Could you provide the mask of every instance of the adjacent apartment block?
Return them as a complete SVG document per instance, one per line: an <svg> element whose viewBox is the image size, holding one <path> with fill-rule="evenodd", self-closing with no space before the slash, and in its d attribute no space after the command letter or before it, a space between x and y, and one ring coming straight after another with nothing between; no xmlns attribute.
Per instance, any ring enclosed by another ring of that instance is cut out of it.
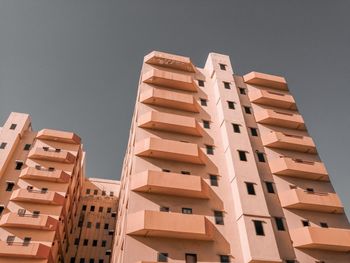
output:
<svg viewBox="0 0 350 263"><path fill-rule="evenodd" d="M331 177L319 157L315 145L297 108L296 103L283 77L254 72L241 76L234 74L229 56L214 53L210 53L204 68L195 67L189 58L160 52L152 52L144 58L128 145L126 152L122 174L117 223L112 262L118 263L197 262L278 263L341 263L350 262L350 226L345 214L343 206L330 181Z"/></svg>
<svg viewBox="0 0 350 263"><path fill-rule="evenodd" d="M77 262L104 263L109 262L110 250L112 246L112 235L116 219L114 215L117 209L117 199L119 188L119 182L110 180L92 179L85 178L85 156L80 137L73 133L47 129L36 132L32 130L30 115L20 113L11 113L8 119L0 130L0 257L0 263L20 262L25 263ZM90 229L88 222L93 223L95 230ZM97 227L97 222L101 223L101 231ZM108 224L107 230L103 228Z"/></svg>

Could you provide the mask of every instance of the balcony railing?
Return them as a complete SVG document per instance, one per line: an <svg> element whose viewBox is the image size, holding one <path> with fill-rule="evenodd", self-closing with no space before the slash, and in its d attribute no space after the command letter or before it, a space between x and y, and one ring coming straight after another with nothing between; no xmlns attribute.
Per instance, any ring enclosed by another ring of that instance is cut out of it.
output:
<svg viewBox="0 0 350 263"><path fill-rule="evenodd" d="M297 113L287 112L268 109L256 109L255 114L256 121L259 123L288 128L294 129L305 130L305 124L303 119L301 115Z"/></svg>
<svg viewBox="0 0 350 263"><path fill-rule="evenodd" d="M48 259L49 257L50 251L50 247L40 243L32 243L16 242L12 242L8 243L4 241L0 241L0 257L26 258L41 259Z"/></svg>
<svg viewBox="0 0 350 263"><path fill-rule="evenodd" d="M195 72L195 68L192 63L190 59L191 58L166 53L162 52L154 51L149 54L145 56L144 61L145 63L158 66L170 68L189 72Z"/></svg>
<svg viewBox="0 0 350 263"><path fill-rule="evenodd" d="M131 189L134 191L141 192L156 194L179 196L194 198L209 198L209 187L207 183L199 176L193 175L186 175L175 173L168 172L154 171L149 170L144 172L137 174L133 176Z"/></svg>
<svg viewBox="0 0 350 263"><path fill-rule="evenodd" d="M333 193L323 193L310 191L306 191L302 189L293 189L280 193L279 196L282 207L290 209L298 209L302 210L315 211L329 213L344 213L344 208L337 194Z"/></svg>
<svg viewBox="0 0 350 263"><path fill-rule="evenodd" d="M20 178L25 179L48 181L49 181L61 183L65 183L69 182L70 178L70 175L65 172L61 170L57 170L39 169L31 167L27 167L21 171Z"/></svg>
<svg viewBox="0 0 350 263"><path fill-rule="evenodd" d="M297 248L323 250L341 252L348 252L350 249L350 229L332 228L308 227L301 228L290 230L291 238L293 242L293 246Z"/></svg>
<svg viewBox="0 0 350 263"><path fill-rule="evenodd" d="M131 235L153 237L160 237L184 239L201 240L213 240L214 226L205 216L199 215L184 214L167 212L149 211L141 211L130 215L127 227L127 234Z"/></svg>
<svg viewBox="0 0 350 263"><path fill-rule="evenodd" d="M9 213L2 215L0 222L0 226L4 227L25 228L31 229L50 230L54 230L56 229L58 224L58 220L52 217L47 215L25 214L12 213Z"/></svg>
<svg viewBox="0 0 350 263"><path fill-rule="evenodd" d="M282 90L288 90L287 82L286 82L285 78L278 76L272 75L256 72L251 72L243 76L243 79L245 83L253 85L263 86Z"/></svg>
<svg viewBox="0 0 350 263"><path fill-rule="evenodd" d="M44 189L42 190L36 190L20 189L16 189L12 194L10 200L13 201L27 202L36 203L46 204L59 205L63 205L65 201L65 197L53 191L48 191Z"/></svg>
<svg viewBox="0 0 350 263"><path fill-rule="evenodd" d="M68 163L74 163L75 161L75 156L71 153L68 151L57 149L51 149L47 147L39 148L37 147L32 149L29 153L28 157L32 159L37 159L55 162Z"/></svg>
<svg viewBox="0 0 350 263"><path fill-rule="evenodd" d="M81 142L81 138L77 135L74 133L70 132L60 131L48 129L43 129L37 133L36 138L41 139L54 141L66 143L76 144L80 144Z"/></svg>
<svg viewBox="0 0 350 263"><path fill-rule="evenodd" d="M315 180L329 181L329 177L326 168L322 162L312 162L299 159L296 159L288 157L281 157L273 160L269 162L272 173L279 175L285 176L289 176L299 178Z"/></svg>
<svg viewBox="0 0 350 263"><path fill-rule="evenodd" d="M147 128L175 133L185 134L195 136L202 136L200 127L198 123L195 118L191 117L183 116L175 114L164 113L162 112L152 111L141 115L138 119L138 126L143 128Z"/></svg>
<svg viewBox="0 0 350 263"><path fill-rule="evenodd" d="M261 136L262 142L264 146L273 148L284 149L294 151L309 153L315 153L317 152L316 147L311 137L294 135L281 132L271 132L269 133L262 133Z"/></svg>
<svg viewBox="0 0 350 263"><path fill-rule="evenodd" d="M291 95L279 92L264 90L258 89L254 89L256 90L249 91L249 97L251 102L259 104L264 105L275 107L288 109L292 110L296 110L296 105L294 99Z"/></svg>
<svg viewBox="0 0 350 263"><path fill-rule="evenodd" d="M152 69L142 75L142 81L145 83L172 88L175 89L189 91L193 92L197 92L198 88L198 87L192 76L184 74L175 73L173 72L155 69Z"/></svg>
<svg viewBox="0 0 350 263"><path fill-rule="evenodd" d="M186 94L173 91L166 90L155 88L150 88L140 93L140 102L147 104L184 111L198 113L200 108L198 104L194 98L191 94Z"/></svg>

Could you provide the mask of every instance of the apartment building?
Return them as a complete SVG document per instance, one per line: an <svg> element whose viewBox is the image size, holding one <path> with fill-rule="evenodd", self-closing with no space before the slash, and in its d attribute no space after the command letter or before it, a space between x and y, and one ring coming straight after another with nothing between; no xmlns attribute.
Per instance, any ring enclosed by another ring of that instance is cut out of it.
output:
<svg viewBox="0 0 350 263"><path fill-rule="evenodd" d="M204 68L195 67L189 58L155 51L145 56L140 79L128 145L123 166L115 241L112 253L112 262L119 263L183 262L292 263L341 263L350 262L350 228L343 206L330 181L334 175L329 175L317 152L315 144L307 130L305 123L283 77L254 72L241 76L234 74L229 56L210 52Z"/></svg>

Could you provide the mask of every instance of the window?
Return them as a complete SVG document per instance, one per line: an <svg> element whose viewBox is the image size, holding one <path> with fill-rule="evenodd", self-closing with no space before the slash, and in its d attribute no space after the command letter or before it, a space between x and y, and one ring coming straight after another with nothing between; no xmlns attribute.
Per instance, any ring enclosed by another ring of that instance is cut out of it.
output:
<svg viewBox="0 0 350 263"><path fill-rule="evenodd" d="M26 209L18 209L17 213L18 215L23 217L24 215L25 217Z"/></svg>
<svg viewBox="0 0 350 263"><path fill-rule="evenodd" d="M106 196L106 191L103 190L102 192L102 196Z"/></svg>
<svg viewBox="0 0 350 263"><path fill-rule="evenodd" d="M239 91L241 95L246 95L246 89L245 88L241 88L240 86Z"/></svg>
<svg viewBox="0 0 350 263"><path fill-rule="evenodd" d="M160 262L168 262L168 253L160 252L162 253L158 253L158 257L157 261Z"/></svg>
<svg viewBox="0 0 350 263"><path fill-rule="evenodd" d="M207 106L207 100L202 98L200 100L200 104L203 106Z"/></svg>
<svg viewBox="0 0 350 263"><path fill-rule="evenodd" d="M97 222L96 225L96 229L100 229L100 224L101 226L100 222Z"/></svg>
<svg viewBox="0 0 350 263"><path fill-rule="evenodd" d="M110 250L106 250L105 255L111 255L111 250L109 249Z"/></svg>
<svg viewBox="0 0 350 263"><path fill-rule="evenodd" d="M170 170L166 169L162 169L163 172L172 172Z"/></svg>
<svg viewBox="0 0 350 263"><path fill-rule="evenodd" d="M78 223L78 227L82 227L83 225L83 221L80 220Z"/></svg>
<svg viewBox="0 0 350 263"><path fill-rule="evenodd" d="M85 263L85 258L80 258L80 259L79 263Z"/></svg>
<svg viewBox="0 0 350 263"><path fill-rule="evenodd" d="M88 246L88 239L84 239L83 242L83 246Z"/></svg>
<svg viewBox="0 0 350 263"><path fill-rule="evenodd" d="M16 164L15 169L17 170L21 170L23 165L23 162L21 161L16 161Z"/></svg>
<svg viewBox="0 0 350 263"><path fill-rule="evenodd" d="M71 257L70 259L70 263L75 263L75 257Z"/></svg>
<svg viewBox="0 0 350 263"><path fill-rule="evenodd" d="M47 193L48 192L48 188L41 188L41 193Z"/></svg>
<svg viewBox="0 0 350 263"><path fill-rule="evenodd" d="M229 82L223 82L224 84L224 88L227 89L231 89L231 86Z"/></svg>
<svg viewBox="0 0 350 263"><path fill-rule="evenodd" d="M224 64L219 63L219 65L220 69L225 71L227 66Z"/></svg>
<svg viewBox="0 0 350 263"><path fill-rule="evenodd" d="M279 217L275 217L276 226L278 231L285 231L285 227L284 225L283 218Z"/></svg>
<svg viewBox="0 0 350 263"><path fill-rule="evenodd" d="M235 103L232 101L227 101L228 107L230 109L235 109Z"/></svg>
<svg viewBox="0 0 350 263"><path fill-rule="evenodd" d="M87 222L87 228L91 228L92 223L91 222Z"/></svg>
<svg viewBox="0 0 350 263"><path fill-rule="evenodd" d="M15 130L17 126L17 124L11 124L10 128L11 130Z"/></svg>
<svg viewBox="0 0 350 263"><path fill-rule="evenodd" d="M48 167L48 171L52 172L53 171L56 169L53 167Z"/></svg>
<svg viewBox="0 0 350 263"><path fill-rule="evenodd" d="M286 263L296 263L296 261L294 260L286 260Z"/></svg>
<svg viewBox="0 0 350 263"><path fill-rule="evenodd" d="M0 205L0 215L1 215L5 207L3 206L5 205Z"/></svg>
<svg viewBox="0 0 350 263"><path fill-rule="evenodd" d="M79 238L75 238L74 243L74 245L79 245L80 239Z"/></svg>
<svg viewBox="0 0 350 263"><path fill-rule="evenodd" d="M256 235L262 236L266 235L264 233L263 225L263 221L257 220L253 220L254 225L255 229Z"/></svg>
<svg viewBox="0 0 350 263"><path fill-rule="evenodd" d="M109 228L109 224L107 223L104 224L104 229L107 230Z"/></svg>
<svg viewBox="0 0 350 263"><path fill-rule="evenodd" d="M218 186L218 179L216 175L209 175L210 179L210 182L211 186Z"/></svg>
<svg viewBox="0 0 350 263"><path fill-rule="evenodd" d="M12 191L15 184L14 182L7 182L7 184L6 191L12 192L10 191Z"/></svg>
<svg viewBox="0 0 350 263"><path fill-rule="evenodd" d="M170 211L169 207L167 207L161 206L160 209L161 212L169 212Z"/></svg>
<svg viewBox="0 0 350 263"><path fill-rule="evenodd" d="M214 154L214 147L210 145L206 145L206 150L207 154L212 155Z"/></svg>
<svg viewBox="0 0 350 263"><path fill-rule="evenodd" d="M271 182L265 182L266 188L268 193L275 193L273 183Z"/></svg>
<svg viewBox="0 0 350 263"><path fill-rule="evenodd" d="M258 135L257 128L250 128L251 134L253 136L257 137Z"/></svg>
<svg viewBox="0 0 350 263"><path fill-rule="evenodd" d="M230 263L230 257L227 255L220 255L220 263Z"/></svg>
<svg viewBox="0 0 350 263"><path fill-rule="evenodd" d="M314 193L314 189L312 188L306 188L306 191L309 193Z"/></svg>
<svg viewBox="0 0 350 263"><path fill-rule="evenodd" d="M24 237L23 242L23 246L28 246L29 245L31 241L31 237Z"/></svg>
<svg viewBox="0 0 350 263"><path fill-rule="evenodd" d="M182 208L182 213L185 214L192 214L192 208Z"/></svg>
<svg viewBox="0 0 350 263"><path fill-rule="evenodd" d="M90 194L91 190L90 189L86 189L86 194Z"/></svg>
<svg viewBox="0 0 350 263"><path fill-rule="evenodd" d="M207 120L203 120L203 127L207 129L210 129L210 122Z"/></svg>
<svg viewBox="0 0 350 263"><path fill-rule="evenodd" d="M33 211L32 213L32 217L36 218L40 216L40 211Z"/></svg>
<svg viewBox="0 0 350 263"><path fill-rule="evenodd" d="M181 171L181 174L188 175L190 175L192 173L188 171Z"/></svg>
<svg viewBox="0 0 350 263"><path fill-rule="evenodd" d="M257 157L259 162L266 162L265 158L264 153L257 151L256 150Z"/></svg>
<svg viewBox="0 0 350 263"><path fill-rule="evenodd" d="M102 240L101 245L101 247L106 247L107 240L106 242L106 240Z"/></svg>
<svg viewBox="0 0 350 263"><path fill-rule="evenodd" d="M246 182L245 182L248 194L251 195L256 195L255 189L254 187L254 183Z"/></svg>
<svg viewBox="0 0 350 263"><path fill-rule="evenodd" d="M103 207L101 205L99 208L99 212L103 212Z"/></svg>
<svg viewBox="0 0 350 263"><path fill-rule="evenodd" d="M31 144L25 144L24 149L26 151L30 150Z"/></svg>
<svg viewBox="0 0 350 263"><path fill-rule="evenodd" d="M205 82L202 80L198 80L198 86L203 87L205 86Z"/></svg>
<svg viewBox="0 0 350 263"><path fill-rule="evenodd" d="M86 211L87 207L88 206L84 205L82 207L82 211Z"/></svg>
<svg viewBox="0 0 350 263"><path fill-rule="evenodd" d="M111 213L111 207L108 207L107 209L107 213Z"/></svg>
<svg viewBox="0 0 350 263"><path fill-rule="evenodd" d="M112 196L110 197L114 196L114 192L112 191L111 190L109 195Z"/></svg>
<svg viewBox="0 0 350 263"><path fill-rule="evenodd" d="M221 211L214 211L215 223L219 225L224 225L224 223L223 212Z"/></svg>
<svg viewBox="0 0 350 263"><path fill-rule="evenodd" d="M252 112L251 113L251 108L247 106L244 106L244 110L246 114L251 114Z"/></svg>
<svg viewBox="0 0 350 263"><path fill-rule="evenodd" d="M92 212L95 211L95 206L92 205L90 208L91 213Z"/></svg>
<svg viewBox="0 0 350 263"><path fill-rule="evenodd" d="M195 254L187 254L186 252L185 257L185 263L197 263L197 255Z"/></svg>
<svg viewBox="0 0 350 263"><path fill-rule="evenodd" d="M117 213L116 212L112 212L111 215L111 217L116 217Z"/></svg>
<svg viewBox="0 0 350 263"><path fill-rule="evenodd" d="M93 258L92 257L89 261L89 263L94 263L95 262Z"/></svg>
<svg viewBox="0 0 350 263"><path fill-rule="evenodd" d="M98 195L98 190L96 188L94 191L94 195Z"/></svg>
<svg viewBox="0 0 350 263"><path fill-rule="evenodd" d="M14 243L15 237L16 236L7 236L7 237L6 241L8 245L12 245Z"/></svg>
<svg viewBox="0 0 350 263"><path fill-rule="evenodd" d="M108 230L108 235L113 235L114 234L114 230Z"/></svg>
<svg viewBox="0 0 350 263"><path fill-rule="evenodd" d="M234 133L240 133L240 125L238 124L232 124L233 129Z"/></svg>
<svg viewBox="0 0 350 263"><path fill-rule="evenodd" d="M0 149L5 149L5 148L7 144L8 143L2 142L0 145Z"/></svg>
<svg viewBox="0 0 350 263"><path fill-rule="evenodd" d="M310 224L309 220L302 220L302 224L305 228L306 227L310 226Z"/></svg>
<svg viewBox="0 0 350 263"><path fill-rule="evenodd" d="M246 152L244 151L238 150L239 157L241 161L247 161L247 159Z"/></svg>
<svg viewBox="0 0 350 263"><path fill-rule="evenodd" d="M322 228L328 228L328 224L324 222L321 222L320 225Z"/></svg>
<svg viewBox="0 0 350 263"><path fill-rule="evenodd" d="M97 263L104 263L104 260L103 259L99 259L99 262Z"/></svg>
<svg viewBox="0 0 350 263"><path fill-rule="evenodd" d="M92 246L96 247L98 242L97 240L93 240Z"/></svg>

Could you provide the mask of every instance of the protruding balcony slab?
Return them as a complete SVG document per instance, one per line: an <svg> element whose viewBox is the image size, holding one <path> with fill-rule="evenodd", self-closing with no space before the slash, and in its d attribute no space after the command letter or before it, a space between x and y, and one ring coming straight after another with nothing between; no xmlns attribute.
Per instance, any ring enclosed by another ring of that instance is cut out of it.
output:
<svg viewBox="0 0 350 263"><path fill-rule="evenodd" d="M22 258L44 259L48 259L49 257L50 251L50 247L47 246L43 244L37 243L31 243L24 245L22 244L24 243L16 243L18 242L8 244L8 243L4 241L0 241L0 257Z"/></svg>
<svg viewBox="0 0 350 263"><path fill-rule="evenodd" d="M293 97L291 95L280 92L271 91L258 89L253 90L249 91L249 97L251 102L264 105L275 107L288 109L292 110L296 110L296 104Z"/></svg>
<svg viewBox="0 0 350 263"><path fill-rule="evenodd" d="M81 143L81 139L77 134L70 132L60 131L48 129L43 129L37 133L36 138L41 139L55 141L66 143L75 144L79 144Z"/></svg>
<svg viewBox="0 0 350 263"><path fill-rule="evenodd" d="M271 170L271 172L278 175L295 177L298 178L309 179L314 180L329 181L329 177L326 168L322 162L314 162L304 161L299 159L295 159L287 157L280 157L282 158L277 158L269 162Z"/></svg>
<svg viewBox="0 0 350 263"><path fill-rule="evenodd" d="M167 212L149 211L140 211L130 215L129 218L126 233L130 235L153 237L180 238L178 239L206 240L213 240L214 225L204 216L200 215L193 215Z"/></svg>
<svg viewBox="0 0 350 263"><path fill-rule="evenodd" d="M150 84L167 87L175 89L184 90L186 91L197 92L198 88L198 87L193 78L189 75L182 74L166 71L155 69L153 69L143 74L142 79L143 82Z"/></svg>
<svg viewBox="0 0 350 263"><path fill-rule="evenodd" d="M190 58L182 56L176 55L171 54L157 51L154 51L144 57L144 62L148 64L175 69L190 72L195 72L195 68L192 63L190 59Z"/></svg>
<svg viewBox="0 0 350 263"><path fill-rule="evenodd" d="M293 189L280 193L279 196L282 207L290 209L298 209L302 210L315 211L329 213L344 213L344 208L337 194L333 193L320 193L316 192L306 191L302 189Z"/></svg>
<svg viewBox="0 0 350 263"><path fill-rule="evenodd" d="M197 164L204 164L205 157L204 153L200 149L197 144L176 141L156 138L152 137L144 140L137 143L135 147L135 155L142 157L148 157L153 158L164 159L173 161L190 163Z"/></svg>
<svg viewBox="0 0 350 263"><path fill-rule="evenodd" d="M171 91L155 88L150 88L144 91L140 95L140 101L143 103L168 108L185 111L190 112L198 113L200 108L198 104L192 95Z"/></svg>
<svg viewBox="0 0 350 263"><path fill-rule="evenodd" d="M68 151L62 150L58 151L52 150L46 150L42 148L33 148L29 153L28 157L32 159L37 159L55 162L68 163L74 163L75 159L74 155Z"/></svg>
<svg viewBox="0 0 350 263"><path fill-rule="evenodd" d="M289 90L288 89L287 83L284 77L277 76L263 73L255 72L251 72L243 76L243 78L244 82L248 84L262 86L269 87L277 89L285 90Z"/></svg>
<svg viewBox="0 0 350 263"><path fill-rule="evenodd" d="M296 113L291 113L283 111L279 111L268 109L257 109L254 114L257 122L263 124L273 125L276 126L290 128L294 129L305 130L305 124L303 119L301 115Z"/></svg>
<svg viewBox="0 0 350 263"><path fill-rule="evenodd" d="M301 152L310 153L315 153L317 152L316 147L311 137L306 136L302 136L284 133L282 132L276 132L272 131L269 133L262 133L261 136L262 141L264 146L274 148L283 149Z"/></svg>
<svg viewBox="0 0 350 263"><path fill-rule="evenodd" d="M27 167L21 171L20 178L25 179L38 180L47 181L51 181L61 183L65 183L69 182L70 178L70 175L65 172L61 170L47 171L49 170L39 170L35 168L31 167Z"/></svg>
<svg viewBox="0 0 350 263"><path fill-rule="evenodd" d="M169 195L196 198L209 198L209 187L207 183L199 176L191 175L186 175L175 173L148 170L144 172L137 174L133 176L131 188L133 191L150 193L155 194Z"/></svg>
<svg viewBox="0 0 350 263"><path fill-rule="evenodd" d="M13 201L29 202L34 203L48 204L57 205L63 205L65 201L65 197L53 191L48 191L32 190L28 191L27 189L16 189L12 194L10 200Z"/></svg>
<svg viewBox="0 0 350 263"><path fill-rule="evenodd" d="M7 213L2 216L0 222L0 226L4 227L25 228L33 229L48 230L54 230L56 229L58 224L58 220L50 216L46 215L37 215L39 216L31 215L20 215L17 213Z"/></svg>
<svg viewBox="0 0 350 263"><path fill-rule="evenodd" d="M164 112L151 111L146 113L138 118L138 126L143 128L147 128L175 133L186 134L196 136L202 136L201 131L200 133L201 128L195 118L191 117L183 116L175 114L164 113Z"/></svg>
<svg viewBox="0 0 350 263"><path fill-rule="evenodd" d="M290 230L291 238L293 242L293 246L297 248L310 249L315 249L332 251L343 252L348 252L350 249L350 229L331 228L311 227L304 227L301 228Z"/></svg>

